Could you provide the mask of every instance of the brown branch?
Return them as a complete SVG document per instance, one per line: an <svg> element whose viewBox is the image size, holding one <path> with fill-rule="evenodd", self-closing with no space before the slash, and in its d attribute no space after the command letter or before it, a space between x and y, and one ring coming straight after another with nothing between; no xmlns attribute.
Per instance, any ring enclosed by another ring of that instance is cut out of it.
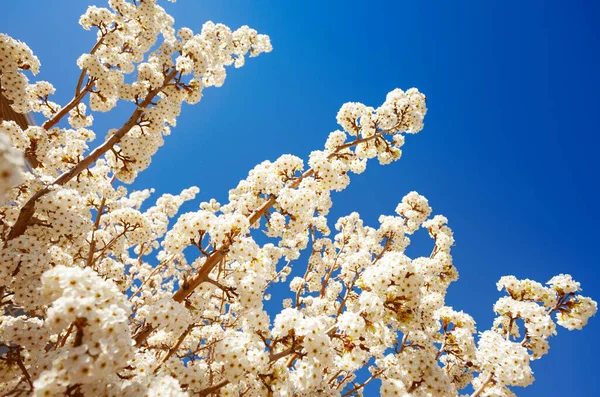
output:
<svg viewBox="0 0 600 397"><path fill-rule="evenodd" d="M95 232L99 229L100 221L102 214L106 201L106 197L103 197L101 201L100 205L97 210L98 211L96 217L94 225L92 232L90 244L86 266L87 267L91 266L93 262L93 258L95 251L96 244L95 239ZM113 178L114 181L114 175Z"/></svg>
<svg viewBox="0 0 600 397"><path fill-rule="evenodd" d="M36 155L37 145L37 141L33 140L32 140L30 145L25 151L24 155L26 160L33 169L37 168L40 164L39 160L38 160Z"/></svg>
<svg viewBox="0 0 600 397"><path fill-rule="evenodd" d="M35 212L35 204L37 200L49 192L49 188L44 188L33 195L26 203L22 208L16 221L9 233L5 241L11 240L21 235L25 232L26 228L29 223Z"/></svg>
<svg viewBox="0 0 600 397"><path fill-rule="evenodd" d="M206 396L212 393L217 391L221 388L225 386L230 383L228 380L223 380L218 383L206 388L199 391L198 394L200 396Z"/></svg>
<svg viewBox="0 0 600 397"><path fill-rule="evenodd" d="M76 326L76 331L74 343L73 347L78 347L82 345L83 341L84 331L84 327L87 323L86 319L82 318L79 318L74 321L75 328Z"/></svg>
<svg viewBox="0 0 600 397"><path fill-rule="evenodd" d="M353 375L353 373L351 372L349 373L348 373L339 381L335 387L335 390L337 390L350 379Z"/></svg>
<svg viewBox="0 0 600 397"><path fill-rule="evenodd" d="M124 225L124 230L115 236L111 238L111 240L100 250L100 254L94 260L93 256L93 252L91 261L89 265L92 266L105 255L109 248L111 248L120 238L124 236L128 233L136 230L138 225L137 223L133 228L129 229L128 225Z"/></svg>
<svg viewBox="0 0 600 397"><path fill-rule="evenodd" d="M31 389L33 390L33 385L31 377L27 370L27 369L24 364L21 357L20 350L17 354L16 363L19 368L23 374Z"/></svg>
<svg viewBox="0 0 600 397"><path fill-rule="evenodd" d="M295 302L295 308L299 308L300 306L300 296L304 289L305 290L306 283L309 273L311 269L310 261L309 259L303 279L305 281L301 287L296 291ZM315 254L316 252L314 248L315 240L315 231L313 227L310 228L311 234L310 232L312 242L311 247L311 256Z"/></svg>
<svg viewBox="0 0 600 397"><path fill-rule="evenodd" d="M74 323L71 323L62 339L57 341L57 342L54 346L54 348L56 348L64 346L74 327Z"/></svg>
<svg viewBox="0 0 600 397"><path fill-rule="evenodd" d="M424 380L423 376L425 375L423 374L421 374L421 379L420 379L417 381L413 381L409 388L408 387L407 391L409 394L413 392L423 384Z"/></svg>
<svg viewBox="0 0 600 397"><path fill-rule="evenodd" d="M375 265L389 249L390 246L394 235L392 232L391 235L386 237L386 242L382 250L376 257L372 264L373 265Z"/></svg>
<svg viewBox="0 0 600 397"><path fill-rule="evenodd" d="M280 278L280 276L285 269L290 265L291 261L289 259L286 264L287 265L284 265L280 271L276 273L276 275L269 280L266 284L266 285L264 289L265 290L276 280Z"/></svg>
<svg viewBox="0 0 600 397"><path fill-rule="evenodd" d="M336 149L333 154L338 153L342 150L355 146L361 143L363 143L382 137L382 135L386 132L381 132L373 135L369 137L358 139L355 140L351 142L349 142L338 147Z"/></svg>
<svg viewBox="0 0 600 397"><path fill-rule="evenodd" d="M356 272L354 277L350 284L346 286L346 290L339 307L336 313L336 319L341 315L346 304L347 299L350 295L351 290L354 288L354 284L358 278L360 273Z"/></svg>
<svg viewBox="0 0 600 397"><path fill-rule="evenodd" d="M170 256L170 257L164 260L155 267L136 291L136 292L132 294L129 298L130 303L136 295L140 293L143 288L159 270L161 270L163 266L169 262L173 259L173 256Z"/></svg>
<svg viewBox="0 0 600 397"><path fill-rule="evenodd" d="M333 264L326 275L322 283L322 285L320 291L320 298L323 298L325 296L326 288L333 272L337 269L337 263L341 254L345 247L347 242L346 238L343 238L343 244L337 254Z"/></svg>
<svg viewBox="0 0 600 397"><path fill-rule="evenodd" d="M470 397L478 397L484 390L493 378L494 374L493 372L490 372L483 382L480 387L471 394Z"/></svg>
<svg viewBox="0 0 600 397"><path fill-rule="evenodd" d="M92 79L88 81L84 88L78 94L72 98L73 99L51 118L44 122L42 126L45 130L49 130L53 127L71 110L80 103L83 98L90 92L96 81Z"/></svg>
<svg viewBox="0 0 600 397"><path fill-rule="evenodd" d="M508 341L510 341L511 334L513 326L515 320L516 319L511 316L510 317L510 321L506 331L505 338Z"/></svg>
<svg viewBox="0 0 600 397"><path fill-rule="evenodd" d="M22 208L16 221L8 236L7 240L11 240L22 235L25 231L31 219L35 212L35 204L40 198L50 192L50 186L56 185L61 186L67 183L93 164L116 144L136 125L144 110L152 101L152 100L177 73L175 68L165 77L165 81L162 86L150 91L123 126L113 134L102 144L95 149L71 169L58 177L48 186L42 189L33 195Z"/></svg>
<svg viewBox="0 0 600 397"><path fill-rule="evenodd" d="M332 386L333 381L334 381L345 371L341 370L337 370L339 371L333 375L327 383L331 386Z"/></svg>
<svg viewBox="0 0 600 397"><path fill-rule="evenodd" d="M385 371L383 370L379 370L379 371L373 374L366 380L363 383L355 385L354 388L347 392L342 395L341 397L347 397L351 395L353 393L363 388L369 383L376 378L382 373Z"/></svg>
<svg viewBox="0 0 600 397"><path fill-rule="evenodd" d="M154 329L150 324L147 324L141 328L136 334L134 337L135 342L136 342L135 346L140 346L142 342L146 340L147 337L151 334Z"/></svg>
<svg viewBox="0 0 600 397"><path fill-rule="evenodd" d="M236 297L240 295L236 292L234 287L227 287L221 284L217 281L209 277L205 280L209 283L220 289L220 290L224 292L227 297L227 299L232 299L232 297Z"/></svg>
<svg viewBox="0 0 600 397"><path fill-rule="evenodd" d="M80 74L76 88L75 96L78 96L80 93L81 87L83 83L83 80L87 71L87 68L83 68L81 73ZM103 43L106 36L106 35L107 34L103 33L101 38L99 39L91 50L89 54L91 55L95 54L95 53ZM116 31L117 30L117 26L115 26L112 30L112 32Z"/></svg>
<svg viewBox="0 0 600 397"><path fill-rule="evenodd" d="M300 355L296 352L294 352L289 358L285 366L288 368L290 368L292 367L294 362L299 356Z"/></svg>
<svg viewBox="0 0 600 397"><path fill-rule="evenodd" d="M398 354L402 353L403 350L407 345L408 340L410 332L407 332L403 337L401 343L400 348L399 346Z"/></svg>
<svg viewBox="0 0 600 397"><path fill-rule="evenodd" d="M156 374L161 367L179 348L179 347L192 330L194 327L194 325L189 325L187 329L180 335L175 345L169 349L169 350L165 356L154 370L153 373Z"/></svg>
<svg viewBox="0 0 600 397"><path fill-rule="evenodd" d="M223 380L219 382L206 388L199 391L198 394L200 396L206 396L212 393L217 391L230 383L228 380ZM295 353L295 345L289 348L277 353L269 355L269 362L271 363L277 360L290 354Z"/></svg>

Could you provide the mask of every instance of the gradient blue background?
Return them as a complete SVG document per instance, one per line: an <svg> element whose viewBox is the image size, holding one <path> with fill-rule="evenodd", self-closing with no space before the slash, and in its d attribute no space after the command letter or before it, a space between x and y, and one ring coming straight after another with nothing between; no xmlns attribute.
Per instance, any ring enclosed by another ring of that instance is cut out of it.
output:
<svg viewBox="0 0 600 397"><path fill-rule="evenodd" d="M155 187L158 193L177 192L191 184L201 187L200 200L226 200L227 193L257 162L291 152L306 159L309 151L321 147L328 133L336 128L335 116L342 102L355 101L378 107L390 89L417 87L427 95L429 112L423 133L408 138L402 161L382 168L373 162L365 174L354 178L348 190L335 195L331 220L355 210L372 226L380 213L391 214L402 196L413 189L427 196L435 212L448 216L457 242L453 257L462 276L449 290L448 303L475 316L480 331L489 328L493 319L492 305L499 296L494 283L507 273L544 282L557 273L569 273L582 283L584 294L600 299L598 248L598 153L599 31L600 3L592 1L392 1L373 4L356 1L286 1L180 0L177 4L163 3L175 18L177 27L187 26L198 32L207 19L235 27L245 24L271 36L274 52L249 60L243 69L231 71L223 88L207 89L200 105L184 109L178 125L154 159L152 167L136 181L135 187ZM94 44L95 33L83 31L76 23L89 4L106 5L100 0L30 1L2 2L0 31L27 42L43 63L39 78L49 80L57 87L56 102L65 103L72 97L78 73L75 59ZM569 332L563 329L552 341L549 355L532 364L537 382L527 389L515 389L519 396L597 396L599 318L593 318L586 330ZM127 117L122 111L107 117L98 116L95 128L100 137ZM378 390L370 387L366 395L377 395ZM416 237L418 248L426 239Z"/></svg>

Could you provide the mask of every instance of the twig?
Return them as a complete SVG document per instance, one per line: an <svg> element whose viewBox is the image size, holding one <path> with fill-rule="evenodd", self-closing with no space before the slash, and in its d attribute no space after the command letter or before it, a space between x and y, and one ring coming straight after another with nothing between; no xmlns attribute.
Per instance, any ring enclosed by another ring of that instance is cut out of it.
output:
<svg viewBox="0 0 600 397"><path fill-rule="evenodd" d="M91 238L86 267L90 267L92 263L96 245L95 238L95 232L99 229L100 221L105 203L106 203L106 197L103 197L97 211L98 211L96 217L93 229L92 230Z"/></svg>
<svg viewBox="0 0 600 397"><path fill-rule="evenodd" d="M366 380L362 383L354 386L354 388L347 392L342 395L341 397L347 397L364 387L373 380L383 373L385 371L382 369L377 372L373 374Z"/></svg>
<svg viewBox="0 0 600 397"><path fill-rule="evenodd" d="M179 348L179 347L192 330L194 327L194 325L189 325L187 329L180 335L175 345L169 349L169 350L165 356L154 370L153 373L156 374L161 367Z"/></svg>
<svg viewBox="0 0 600 397"><path fill-rule="evenodd" d="M53 117L44 122L42 126L45 130L49 130L53 127L71 110L78 105L81 101L91 90L95 83L95 80L91 79L85 86L77 95L73 97L71 101L66 105L59 110Z"/></svg>
<svg viewBox="0 0 600 397"><path fill-rule="evenodd" d="M478 397L479 395L485 388L492 379L494 375L494 373L492 372L490 372L478 389L473 392L470 396L471 397Z"/></svg>
<svg viewBox="0 0 600 397"><path fill-rule="evenodd" d="M23 362L19 351L17 354L17 357L16 362L18 367L19 367L23 374L31 389L33 390L33 385L30 374L28 372Z"/></svg>
<svg viewBox="0 0 600 397"><path fill-rule="evenodd" d="M136 292L132 294L129 298L130 303L136 295L137 296L148 282L158 271L162 269L162 267L172 260L174 257L172 254L171 256L164 260L155 267L136 291Z"/></svg>

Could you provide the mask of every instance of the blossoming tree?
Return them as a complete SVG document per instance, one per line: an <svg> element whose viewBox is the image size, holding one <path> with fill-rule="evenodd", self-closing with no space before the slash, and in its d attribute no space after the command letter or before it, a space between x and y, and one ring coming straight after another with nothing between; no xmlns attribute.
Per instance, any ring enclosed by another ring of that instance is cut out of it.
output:
<svg viewBox="0 0 600 397"><path fill-rule="evenodd" d="M459 276L452 262L453 234L444 215L434 215L426 198L413 191L401 200L394 215L381 215L378 225L365 226L356 212L336 220L333 234L327 225L332 193L348 186L351 174L363 173L370 158L387 165L400 158L406 135L421 132L426 111L425 96L416 89L391 91L376 109L356 102L343 105L336 118L342 129L329 134L323 149L312 151L307 163L291 154L260 163L229 194L229 203L202 202L198 211L177 215L181 204L194 198L199 189L193 186L177 195L166 194L142 208L152 190L130 191L125 186L147 167L179 115L182 103L199 103L204 88L224 84L227 66L241 67L248 57L272 51L269 38L246 26L233 31L224 25L207 22L198 34L185 27L175 31L172 18L153 0L109 0L109 8L90 7L80 20L83 29L96 31L97 43L77 60L81 71L72 100L63 105L52 102L53 86L44 80L30 83L27 75L37 73L41 64L26 45L4 34L0 35L0 92L18 113L42 112L44 123L24 129L13 121L3 120L0 129L0 389L1 395L214 396L359 396L370 382L379 378L383 396L513 396L512 386L528 386L533 380L530 362L548 353L548 341L559 325L570 330L582 328L596 311L596 302L580 294L580 284L567 275L555 276L545 285L507 275L497 283L507 294L493 306L497 316L492 329L477 335L473 318L444 304L447 287ZM108 112L126 100L136 104L128 118L98 138L92 128L95 112ZM282 312L270 314L263 307L269 285L286 282L292 268L302 267L303 277L292 278ZM423 227L433 239L430 256L410 259L405 253L411 235Z"/></svg>

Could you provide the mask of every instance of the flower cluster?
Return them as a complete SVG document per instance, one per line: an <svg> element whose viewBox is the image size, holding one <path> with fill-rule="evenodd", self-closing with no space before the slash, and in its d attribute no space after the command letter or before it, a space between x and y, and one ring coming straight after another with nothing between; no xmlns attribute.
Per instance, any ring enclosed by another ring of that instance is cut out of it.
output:
<svg viewBox="0 0 600 397"><path fill-rule="evenodd" d="M64 392L70 384L92 384L124 367L133 356L133 341L126 337L129 333L127 322L131 310L125 298L114 284L103 279L90 269L82 269L74 267L57 266L43 274L42 281L42 294L52 303L46 312L46 323L49 331L59 336L55 345L73 344L71 349L50 350L43 359L47 362L38 364L44 369L34 383L36 394L43 395L53 395Z"/></svg>
<svg viewBox="0 0 600 397"><path fill-rule="evenodd" d="M406 91L396 89L387 94L386 100L379 108L375 109L359 103L345 103L338 113L337 120L347 133L363 140L357 145L356 152L360 158L370 158L377 157L381 164L386 164L399 159L402 153L400 149L404 143L404 138L400 133L408 133L415 134L423 129L423 120L427 110L425 102L427 98L414 87ZM377 138L380 131L394 135L391 143Z"/></svg>
<svg viewBox="0 0 600 397"><path fill-rule="evenodd" d="M423 222L428 218L431 213L431 208L429 207L427 199L416 192L411 192L406 195L396 209L396 214L403 216L406 221L407 233L411 234L420 228Z"/></svg>
<svg viewBox="0 0 600 397"><path fill-rule="evenodd" d="M268 362L268 357L264 349L264 345L260 339L244 332L226 331L223 335L223 339L217 344L215 350L216 360L223 368L223 374L224 378L231 382L238 380L247 373L257 373L262 371Z"/></svg>
<svg viewBox="0 0 600 397"><path fill-rule="evenodd" d="M29 109L28 97L26 93L28 85L28 80L23 71L29 70L34 74L39 73L40 64L38 58L34 56L30 48L24 43L16 40L5 34L0 34L0 94L4 96L13 103L11 105L14 110L20 113L26 113Z"/></svg>
<svg viewBox="0 0 600 397"><path fill-rule="evenodd" d="M0 204L3 204L7 193L10 189L22 182L21 170L24 165L23 156L22 152L17 150L14 145L11 145L10 136L5 132L10 129L15 129L19 127L15 125L10 125L13 123L2 122L0 129Z"/></svg>

